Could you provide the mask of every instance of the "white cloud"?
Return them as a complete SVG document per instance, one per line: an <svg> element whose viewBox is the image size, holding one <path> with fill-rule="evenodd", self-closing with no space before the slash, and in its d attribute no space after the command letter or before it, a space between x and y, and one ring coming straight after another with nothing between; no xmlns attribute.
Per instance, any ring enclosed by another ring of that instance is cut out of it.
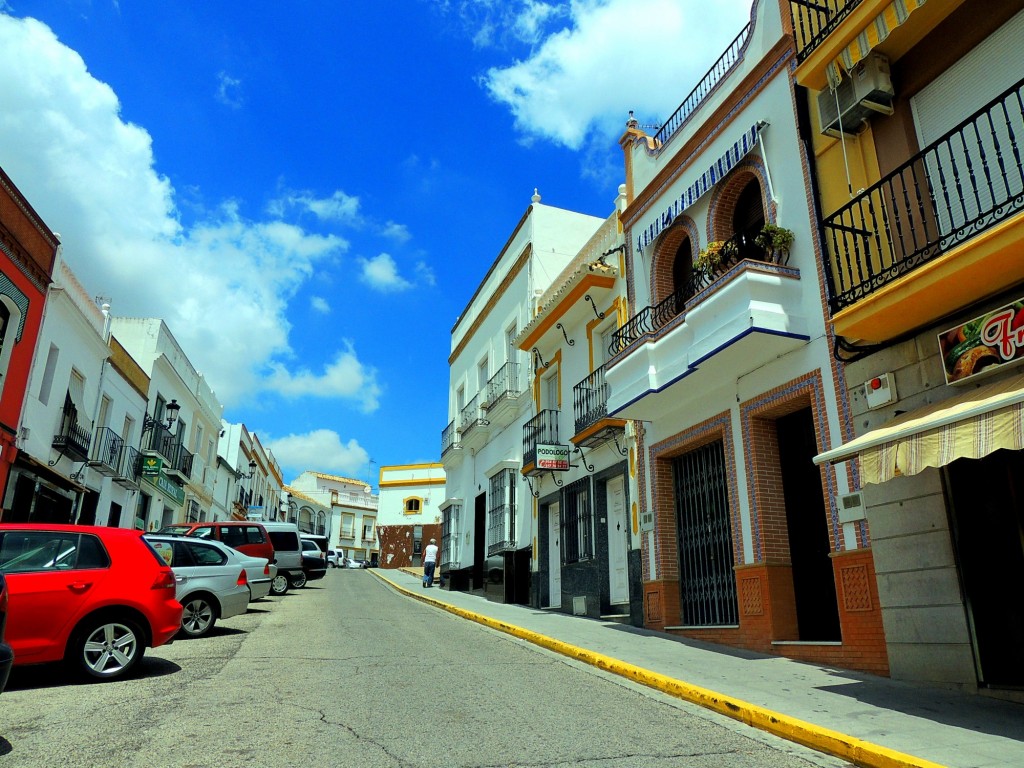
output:
<svg viewBox="0 0 1024 768"><path fill-rule="evenodd" d="M395 292L407 290L412 287L412 283L401 276L398 272L397 266L393 258L388 253L382 253L372 258L360 258L361 272L360 279L372 287L383 292Z"/></svg>
<svg viewBox="0 0 1024 768"><path fill-rule="evenodd" d="M630 108L642 121L667 119L737 34L749 18L751 0L716 0L711 14L706 0L577 0L570 5L570 25L547 35L527 58L504 67L490 68L481 83L495 100L508 106L524 139L544 138L576 150L595 132L603 143L622 132ZM544 22L531 2L519 7L519 20L527 26Z"/></svg>
<svg viewBox="0 0 1024 768"><path fill-rule="evenodd" d="M320 314L329 314L331 310L330 305L327 300L319 296L315 296L310 299L310 305L313 310L314 311Z"/></svg>
<svg viewBox="0 0 1024 768"><path fill-rule="evenodd" d="M216 97L219 102L233 108L239 108L243 105L243 100L241 92L241 80L230 77L227 73L223 72L218 73L217 79L218 85L216 93Z"/></svg>
<svg viewBox="0 0 1024 768"><path fill-rule="evenodd" d="M411 235L408 229L407 225L397 223L392 221L386 222L380 233L385 237L399 243L406 243L411 239Z"/></svg>
<svg viewBox="0 0 1024 768"><path fill-rule="evenodd" d="M122 121L118 99L110 87L90 76L81 57L58 41L52 31L39 21L0 15L0 69L5 75L0 93L0 163L50 228L61 233L64 257L90 294L109 297L114 315L163 318L198 370L202 371L224 405L231 406L273 390L279 380L308 383L321 395L355 401L363 408L375 408L379 389L349 348L342 351L320 380L306 372L288 375L282 362L294 358L288 339L291 328L286 316L288 302L313 273L317 263L344 253L349 244L338 236L314 234L282 220L251 221L240 215L239 206L230 200L187 229L180 223L170 182L155 170L151 139L145 129ZM359 381L370 381L369 395L338 382L337 360L348 360ZM334 196L338 205L352 209L350 198Z"/></svg>
<svg viewBox="0 0 1024 768"><path fill-rule="evenodd" d="M420 283L431 286L436 285L436 278L432 268L424 262L420 261L415 266L416 275Z"/></svg>
<svg viewBox="0 0 1024 768"><path fill-rule="evenodd" d="M321 373L316 373L304 366L293 372L280 363L270 363L271 373L267 382L274 391L286 398L312 397L321 398L337 398L356 401L363 412L370 413L378 408L381 388L377 381L376 369L364 365L359 359L351 345L347 345Z"/></svg>
<svg viewBox="0 0 1024 768"><path fill-rule="evenodd" d="M318 429L305 434L292 434L279 438L270 438L264 441L269 447L282 466L293 471L296 475L306 470L313 469L317 471L354 477L366 467L370 458L368 453L354 438L344 444L336 432L325 429Z"/></svg>
<svg viewBox="0 0 1024 768"><path fill-rule="evenodd" d="M350 195L337 189L332 195L326 198L318 198L310 191L288 192L271 202L267 208L272 215L281 216L295 208L312 213L320 220L356 226L361 223L359 197Z"/></svg>

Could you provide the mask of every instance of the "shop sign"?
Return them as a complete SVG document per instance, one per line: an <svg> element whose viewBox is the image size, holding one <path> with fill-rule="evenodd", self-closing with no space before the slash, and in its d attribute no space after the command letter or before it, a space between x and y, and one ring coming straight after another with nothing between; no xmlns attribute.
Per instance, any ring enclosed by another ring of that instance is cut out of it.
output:
<svg viewBox="0 0 1024 768"><path fill-rule="evenodd" d="M180 505L184 504L185 494L183 489L164 475L161 474L155 477L143 475L143 479L150 483L158 489L165 495Z"/></svg>
<svg viewBox="0 0 1024 768"><path fill-rule="evenodd" d="M975 377L983 373L987 374L1024 361L1024 299L1020 299L941 333L938 339L947 384L958 383Z"/></svg>
<svg viewBox="0 0 1024 768"><path fill-rule="evenodd" d="M142 461L141 470L141 474L146 477L153 477L161 475L162 465L162 459L154 456L144 456Z"/></svg>
<svg viewBox="0 0 1024 768"><path fill-rule="evenodd" d="M536 467L540 469L556 471L567 471L569 468L569 445L547 444L538 444L536 447Z"/></svg>

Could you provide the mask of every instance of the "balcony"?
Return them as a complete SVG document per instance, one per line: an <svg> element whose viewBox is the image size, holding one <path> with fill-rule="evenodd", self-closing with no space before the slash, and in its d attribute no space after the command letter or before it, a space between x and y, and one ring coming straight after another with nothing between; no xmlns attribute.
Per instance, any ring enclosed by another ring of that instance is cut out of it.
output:
<svg viewBox="0 0 1024 768"><path fill-rule="evenodd" d="M822 228L828 255L826 269L833 321L837 335L856 340L875 342L890 340L942 318L949 313L1024 280L1024 260L1019 253L1024 234L1024 163L1017 145L1024 133L1024 84L1024 79L823 220Z"/></svg>
<svg viewBox="0 0 1024 768"><path fill-rule="evenodd" d="M87 461L91 437L90 429L77 420L77 410L73 408L66 408L63 412L61 423L61 431L53 436L52 447L74 462Z"/></svg>
<svg viewBox="0 0 1024 768"><path fill-rule="evenodd" d="M646 307L615 332L605 373L610 392L607 403L608 414L614 418L650 420L682 406L687 399L697 399L707 387L720 385L723 374L731 380L805 344L809 337L798 270L786 266L786 253L765 251L743 238L732 238L735 247L725 248L726 258L712 274L694 270L690 279L671 295L657 305Z"/></svg>
<svg viewBox="0 0 1024 768"><path fill-rule="evenodd" d="M897 60L928 34L964 0L947 0L941 3L908 3L903 16L894 11L892 0L790 0L789 4L796 44L797 69L794 76L800 85L819 91L828 86L828 69L837 67L837 60L842 61L844 69L854 65L872 50L882 53L891 61Z"/></svg>
<svg viewBox="0 0 1024 768"><path fill-rule="evenodd" d="M182 484L191 480L194 460L194 455L180 444L176 444L174 448L168 448L171 455L167 456L168 461L164 466L164 471L167 476Z"/></svg>
<svg viewBox="0 0 1024 768"><path fill-rule="evenodd" d="M485 390L486 402L485 411L489 422L492 429L504 427L514 421L518 414L523 398L523 393L520 373L521 365L516 362L506 362L487 383Z"/></svg>
<svg viewBox="0 0 1024 768"><path fill-rule="evenodd" d="M459 433L456 427L456 421L452 420L442 431L441 436L441 458L443 463L447 466L456 466L461 463L463 455Z"/></svg>
<svg viewBox="0 0 1024 768"><path fill-rule="evenodd" d="M108 427L101 427L97 432L92 454L87 464L103 475L110 477L118 474L121 454L124 446L124 439Z"/></svg>
<svg viewBox="0 0 1024 768"><path fill-rule="evenodd" d="M608 418L607 406L610 389L606 381L605 366L602 365L573 387L573 396L575 423L575 436L571 439L576 446L591 447L599 445L611 439L616 439L624 432L625 420Z"/></svg>
<svg viewBox="0 0 1024 768"><path fill-rule="evenodd" d="M528 421L523 427L523 474L537 474L536 466L537 450L537 445L559 444L559 437L558 422L560 411L553 409L545 409Z"/></svg>
<svg viewBox="0 0 1024 768"><path fill-rule="evenodd" d="M479 392L459 413L460 446L465 449L472 449L477 450L486 444L490 436L490 422L486 416L485 410L482 406L483 393Z"/></svg>
<svg viewBox="0 0 1024 768"><path fill-rule="evenodd" d="M134 446L124 445L119 457L117 471L112 478L114 483L131 490L138 490L140 486L137 479L140 473L140 452Z"/></svg>

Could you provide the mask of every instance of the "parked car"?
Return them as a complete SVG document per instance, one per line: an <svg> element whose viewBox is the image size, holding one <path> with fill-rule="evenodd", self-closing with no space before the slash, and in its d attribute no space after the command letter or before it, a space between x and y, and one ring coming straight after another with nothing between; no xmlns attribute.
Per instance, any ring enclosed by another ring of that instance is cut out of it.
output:
<svg viewBox="0 0 1024 768"><path fill-rule="evenodd" d="M344 556L341 551L329 549L326 557L328 568L335 568L340 567L341 561L343 560Z"/></svg>
<svg viewBox="0 0 1024 768"><path fill-rule="evenodd" d="M298 527L295 523L275 522L262 522L274 546L278 572L272 583L271 594L276 595L284 595L291 586L300 587L304 585L306 580L302 562L302 549Z"/></svg>
<svg viewBox="0 0 1024 768"><path fill-rule="evenodd" d="M292 583L297 589L305 586L307 582L322 579L325 575L327 571L327 565L326 560L322 557L304 554L302 557L302 564L303 578L300 580L294 578Z"/></svg>
<svg viewBox="0 0 1024 768"><path fill-rule="evenodd" d="M0 572L0 692L4 691L14 660L14 655L11 646L4 641L8 602L8 591L5 577Z"/></svg>
<svg viewBox="0 0 1024 768"><path fill-rule="evenodd" d="M185 535L205 539L213 539L248 555L267 559L272 564L275 560L275 550L269 535L263 524L255 521L217 521L202 523L180 523L165 526L156 532L159 535Z"/></svg>
<svg viewBox="0 0 1024 768"><path fill-rule="evenodd" d="M361 561L350 558L345 558L345 567L351 569L358 569L362 567Z"/></svg>
<svg viewBox="0 0 1024 768"><path fill-rule="evenodd" d="M250 597L247 572L244 564L248 557L216 541L195 539L191 537L147 535L146 538L173 571L177 586L177 598L184 608L181 620L181 633L194 639L210 633L218 619L224 619L244 613L247 609Z"/></svg>
<svg viewBox="0 0 1024 768"><path fill-rule="evenodd" d="M139 531L121 528L29 523L0 524L0 571L7 579L6 639L13 650L15 666L63 661L82 676L106 681L127 675L141 660L147 647L157 647L171 641L180 626L183 608L176 598L174 573Z"/></svg>
<svg viewBox="0 0 1024 768"><path fill-rule="evenodd" d="M242 564L246 571L250 593L250 602L267 597L270 593L273 580L277 573L277 566L263 558L254 558L242 555Z"/></svg>

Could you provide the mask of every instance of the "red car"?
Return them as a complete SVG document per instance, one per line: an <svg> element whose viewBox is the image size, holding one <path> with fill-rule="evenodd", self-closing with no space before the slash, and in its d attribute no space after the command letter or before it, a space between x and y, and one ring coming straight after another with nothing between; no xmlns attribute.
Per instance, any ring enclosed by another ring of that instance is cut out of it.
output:
<svg viewBox="0 0 1024 768"><path fill-rule="evenodd" d="M171 640L179 628L183 609L175 598L176 586L173 572L137 530L56 524L0 524L0 570L6 578L8 593L6 640L15 652L14 666L63 661L83 676L107 680L125 675L139 663L147 646L157 647Z"/></svg>

